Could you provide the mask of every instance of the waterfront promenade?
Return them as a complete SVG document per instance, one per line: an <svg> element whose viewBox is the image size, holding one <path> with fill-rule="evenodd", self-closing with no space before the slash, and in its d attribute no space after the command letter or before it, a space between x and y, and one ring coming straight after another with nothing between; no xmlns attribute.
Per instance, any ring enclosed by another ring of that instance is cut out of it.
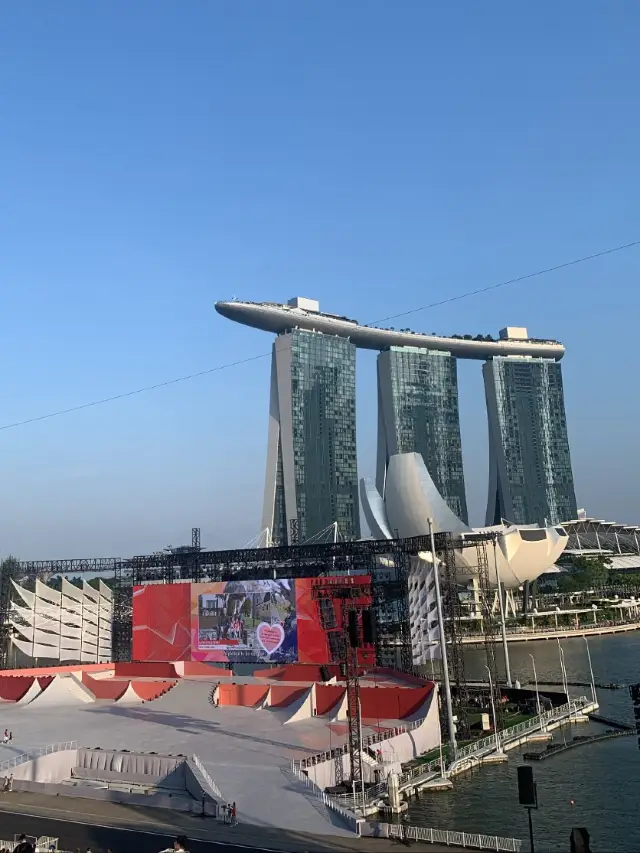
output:
<svg viewBox="0 0 640 853"><path fill-rule="evenodd" d="M576 627L542 628L519 627L514 629L507 629L506 636L508 642L512 643L559 639L575 637L584 637L626 633L640 630L640 621L613 624L591 625L585 625ZM462 635L462 644L475 647L484 646L484 635L475 633Z"/></svg>

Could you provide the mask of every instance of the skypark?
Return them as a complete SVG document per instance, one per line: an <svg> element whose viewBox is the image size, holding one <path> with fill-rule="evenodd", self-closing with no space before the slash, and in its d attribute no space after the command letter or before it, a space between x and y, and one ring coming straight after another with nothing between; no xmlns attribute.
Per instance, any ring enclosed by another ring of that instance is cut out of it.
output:
<svg viewBox="0 0 640 853"><path fill-rule="evenodd" d="M448 352L459 358L485 360L494 356L524 356L560 360L565 352L564 346L556 341L529 338L526 329L519 327L508 327L500 331L500 337L497 341L487 336L452 336L430 335L404 330L386 329L363 325L345 317L320 312L318 301L297 297L290 300L288 304L243 302L239 301L217 302L215 306L217 313L236 322L265 331L279 334L295 328L348 338L357 347L381 351L393 346L402 347L414 347Z"/></svg>

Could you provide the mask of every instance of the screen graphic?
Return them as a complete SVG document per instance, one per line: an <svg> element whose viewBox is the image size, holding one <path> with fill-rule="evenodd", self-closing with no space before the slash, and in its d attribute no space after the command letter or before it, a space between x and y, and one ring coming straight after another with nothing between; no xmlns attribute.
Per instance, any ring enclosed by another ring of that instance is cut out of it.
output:
<svg viewBox="0 0 640 853"><path fill-rule="evenodd" d="M295 581L283 580L238 581L198 584L191 584L191 655L193 660L216 662L283 663L297 661L298 651Z"/></svg>
<svg viewBox="0 0 640 853"><path fill-rule="evenodd" d="M193 660L215 662L254 662L324 664L335 662L339 649L336 645L337 634L345 622L341 600L316 600L312 588L319 580L310 578L292 580L239 581L195 584L190 583L152 584L135 587L133 597L133 638L132 659L136 661L162 661ZM368 645L359 650L359 660L365 665L374 663L374 648ZM351 576L348 582L354 586L371 584L369 576ZM371 598L365 592L354 602L361 607L371 607Z"/></svg>

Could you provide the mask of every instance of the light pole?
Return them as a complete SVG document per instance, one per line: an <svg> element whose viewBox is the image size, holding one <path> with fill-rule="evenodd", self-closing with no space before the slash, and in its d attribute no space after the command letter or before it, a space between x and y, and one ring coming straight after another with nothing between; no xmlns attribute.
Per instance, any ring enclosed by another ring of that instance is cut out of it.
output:
<svg viewBox="0 0 640 853"><path fill-rule="evenodd" d="M497 755L502 753L499 734L497 727L497 720L494 697L492 677L491 676L491 672L488 666L485 666L488 674L489 682L490 696L493 721Z"/></svg>
<svg viewBox="0 0 640 853"><path fill-rule="evenodd" d="M496 538L494 535L493 542L494 565L496 576L500 613L501 629L507 687L512 688L512 683L507 636L506 632L505 611L503 597L503 589L500 578L497 557L497 547Z"/></svg>
<svg viewBox="0 0 640 853"><path fill-rule="evenodd" d="M540 720L541 730L546 732L546 727L545 722L542 717L538 685L537 675L535 661L533 654L528 654L531 659L533 668L535 689L536 695L536 699L537 713Z"/></svg>
<svg viewBox="0 0 640 853"><path fill-rule="evenodd" d="M589 647L588 640L586 636L583 637L585 643L589 665L592 700L594 704L597 704L596 690L595 685L591 659Z"/></svg>
<svg viewBox="0 0 640 853"><path fill-rule="evenodd" d="M447 713L449 738L451 750L451 758L454 762L457 757L457 749L456 732L453 717L453 709L449 676L445 628L443 610L439 579L439 568L436 552L433 528L433 521L430 517L428 521L436 598L439 627L439 634L444 688Z"/></svg>
<svg viewBox="0 0 640 853"><path fill-rule="evenodd" d="M571 700L569 694L568 687L567 676L564 658L564 651L561 646L559 637L557 640L560 657L561 670L563 687L567 700L568 706L569 704L570 715L571 717L572 705Z"/></svg>
<svg viewBox="0 0 640 853"><path fill-rule="evenodd" d="M365 787L363 767L363 755L362 751L363 747L362 736L362 717L360 692L358 687L357 697L358 703L358 737L359 759L359 763L361 783L362 809L362 817L366 818L366 802ZM358 647L354 649L355 655L355 660L356 678L358 678L359 674ZM355 812L356 793L354 784L354 810ZM353 776L353 767L352 774Z"/></svg>

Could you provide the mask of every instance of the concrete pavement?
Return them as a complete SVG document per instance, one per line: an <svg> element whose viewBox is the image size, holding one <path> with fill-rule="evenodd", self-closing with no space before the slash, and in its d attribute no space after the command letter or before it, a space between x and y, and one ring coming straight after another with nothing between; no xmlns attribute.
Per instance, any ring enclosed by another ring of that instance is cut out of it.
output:
<svg viewBox="0 0 640 853"><path fill-rule="evenodd" d="M320 835L253 825L228 826L210 818L201 818L176 812L168 814L160 810L139 808L104 802L12 792L0 795L0 838L23 832L33 835L48 835L60 838L60 848L71 850L91 848L92 853L105 853L109 849L114 853L156 853L169 845L177 834L185 834L190 842L190 853L234 853L249 849L297 853L387 853L401 849L403 845L394 840ZM410 848L418 853L454 853L462 848L413 842Z"/></svg>

